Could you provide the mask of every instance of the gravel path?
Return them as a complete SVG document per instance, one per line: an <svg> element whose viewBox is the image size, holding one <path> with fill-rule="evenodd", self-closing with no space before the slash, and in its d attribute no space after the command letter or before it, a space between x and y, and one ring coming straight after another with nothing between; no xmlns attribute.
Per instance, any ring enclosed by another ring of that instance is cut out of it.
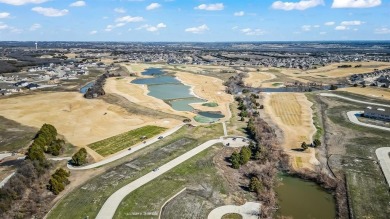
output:
<svg viewBox="0 0 390 219"><path fill-rule="evenodd" d="M364 112L362 111L350 111L348 112L347 113L348 119L353 123L358 125L367 127L379 129L387 131L390 131L390 128L379 126L371 124L364 123L359 121L356 116L355 114L361 114Z"/></svg>
<svg viewBox="0 0 390 219"><path fill-rule="evenodd" d="M376 154L379 160L379 163L384 174L387 182L390 188L390 157L389 155L390 151L390 147L382 147L384 148L379 148L376 150Z"/></svg>
<svg viewBox="0 0 390 219"><path fill-rule="evenodd" d="M231 205L222 206L215 209L210 212L208 216L208 219L220 219L226 214L233 213L240 214L243 218L244 219L258 219L259 217L261 204L259 203L252 202L248 202L241 206Z"/></svg>

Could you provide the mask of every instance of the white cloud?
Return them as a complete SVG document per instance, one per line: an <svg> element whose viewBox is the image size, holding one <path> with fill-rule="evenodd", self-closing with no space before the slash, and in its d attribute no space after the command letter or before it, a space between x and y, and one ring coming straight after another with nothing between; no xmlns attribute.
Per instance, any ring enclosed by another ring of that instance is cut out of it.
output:
<svg viewBox="0 0 390 219"><path fill-rule="evenodd" d="M147 25L148 24L138 27L137 30L139 30L144 29L150 32L155 32L163 28L166 28L167 26L167 25L163 23L160 23L155 26Z"/></svg>
<svg viewBox="0 0 390 219"><path fill-rule="evenodd" d="M86 6L86 2L84 1L77 1L72 3L68 6L73 7L81 7Z"/></svg>
<svg viewBox="0 0 390 219"><path fill-rule="evenodd" d="M304 31L310 31L311 29L311 25L304 25L300 28Z"/></svg>
<svg viewBox="0 0 390 219"><path fill-rule="evenodd" d="M6 12L0 12L0 19L4 18L8 18L10 15L10 13Z"/></svg>
<svg viewBox="0 0 390 219"><path fill-rule="evenodd" d="M390 34L390 28L384 27L380 28L375 29L375 34Z"/></svg>
<svg viewBox="0 0 390 219"><path fill-rule="evenodd" d="M36 12L45 16L52 17L57 17L67 15L69 11L66 9L61 10L53 8L52 8L35 7L31 9L31 10Z"/></svg>
<svg viewBox="0 0 390 219"><path fill-rule="evenodd" d="M118 23L114 26L117 27L121 27L127 24L125 23Z"/></svg>
<svg viewBox="0 0 390 219"><path fill-rule="evenodd" d="M98 33L98 31L94 30L89 33L90 35L94 35Z"/></svg>
<svg viewBox="0 0 390 219"><path fill-rule="evenodd" d="M324 23L324 25L329 26L331 26L335 25L335 22L331 21L329 22Z"/></svg>
<svg viewBox="0 0 390 219"><path fill-rule="evenodd" d="M302 0L298 2L287 2L277 1L273 3L271 7L274 9L281 10L287 10L285 11L294 10L305 10L309 8L315 7L320 5L324 5L324 1L322 0Z"/></svg>
<svg viewBox="0 0 390 219"><path fill-rule="evenodd" d="M119 13L126 13L126 9L122 8L116 8L115 7L114 12Z"/></svg>
<svg viewBox="0 0 390 219"><path fill-rule="evenodd" d="M123 17L117 18L115 21L119 23L126 23L139 22L144 21L144 18L142 17L137 16L135 17L129 16L125 16Z"/></svg>
<svg viewBox="0 0 390 219"><path fill-rule="evenodd" d="M6 24L0 22L0 30L5 30L9 28L10 27Z"/></svg>
<svg viewBox="0 0 390 219"><path fill-rule="evenodd" d="M318 34L323 35L327 34L327 32L321 32Z"/></svg>
<svg viewBox="0 0 390 219"><path fill-rule="evenodd" d="M19 5L17 6L31 3L34 4L38 4L43 3L48 1L50 0L0 0L0 3L3 3L13 5Z"/></svg>
<svg viewBox="0 0 390 219"><path fill-rule="evenodd" d="M213 11L222 10L224 9L224 4L222 3L218 3L214 4L202 4L194 8L194 9L201 10Z"/></svg>
<svg viewBox="0 0 390 219"><path fill-rule="evenodd" d="M192 27L185 29L185 32L188 32L196 34L204 33L205 31L209 30L208 26L204 24L203 25L196 27Z"/></svg>
<svg viewBox="0 0 390 219"><path fill-rule="evenodd" d="M341 26L337 26L336 25L335 30L347 30L348 28L349 27L345 26L339 25Z"/></svg>
<svg viewBox="0 0 390 219"><path fill-rule="evenodd" d="M319 28L321 26L319 25L313 25L314 28Z"/></svg>
<svg viewBox="0 0 390 219"><path fill-rule="evenodd" d="M35 23L37 24L33 24L29 29L30 31L34 31L41 28L43 26L41 24Z"/></svg>
<svg viewBox="0 0 390 219"><path fill-rule="evenodd" d="M235 11L234 16L244 16L245 14L245 12L243 11L238 11L240 12L236 12Z"/></svg>
<svg viewBox="0 0 390 219"><path fill-rule="evenodd" d="M332 6L332 8L366 8L375 7L381 5L381 0L334 0Z"/></svg>
<svg viewBox="0 0 390 219"><path fill-rule="evenodd" d="M161 7L161 4L157 3L152 3L146 7L146 10L153 10Z"/></svg>
<svg viewBox="0 0 390 219"><path fill-rule="evenodd" d="M244 29L239 30L246 35L251 36L256 36L263 35L266 33L263 30L259 29L244 28Z"/></svg>
<svg viewBox="0 0 390 219"><path fill-rule="evenodd" d="M345 26L358 26L363 24L364 22L356 20L354 21L342 21L340 25Z"/></svg>

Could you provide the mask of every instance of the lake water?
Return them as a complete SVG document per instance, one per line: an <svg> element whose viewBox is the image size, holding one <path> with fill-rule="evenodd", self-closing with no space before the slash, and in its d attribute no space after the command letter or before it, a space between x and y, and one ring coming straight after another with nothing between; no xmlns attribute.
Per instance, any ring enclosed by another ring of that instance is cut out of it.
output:
<svg viewBox="0 0 390 219"><path fill-rule="evenodd" d="M297 219L332 219L336 218L336 212L335 201L332 195L328 193L316 184L312 182L306 181L298 178L285 175L280 175L281 183L283 184L276 188L279 201L279 209L276 215L290 216Z"/></svg>
<svg viewBox="0 0 390 219"><path fill-rule="evenodd" d="M154 76L149 78L143 78L134 80L130 83L139 84L143 84L148 86L149 91L148 95L155 97L164 101L171 105L172 108L178 111L192 111L195 109L189 105L195 103L202 103L208 101L198 98L191 93L191 87L184 84L175 77L166 73L162 69L156 68L150 68L141 73L143 75ZM206 118L199 121L217 121L225 116L218 114L206 112L199 112L199 118Z"/></svg>
<svg viewBox="0 0 390 219"><path fill-rule="evenodd" d="M89 88L90 88L95 84L94 80L93 82L91 82L86 85L80 89L80 93L85 94Z"/></svg>

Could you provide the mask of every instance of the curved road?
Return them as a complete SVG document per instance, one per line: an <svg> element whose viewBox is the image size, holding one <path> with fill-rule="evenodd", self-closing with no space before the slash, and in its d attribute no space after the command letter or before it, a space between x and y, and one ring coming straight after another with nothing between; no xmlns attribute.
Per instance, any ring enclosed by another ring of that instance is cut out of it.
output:
<svg viewBox="0 0 390 219"><path fill-rule="evenodd" d="M364 123L359 121L356 116L355 114L361 114L364 112L362 111L350 111L348 112L347 113L348 119L353 123L358 125L367 127L379 129L387 131L390 131L390 128L379 126L371 124Z"/></svg>
<svg viewBox="0 0 390 219"><path fill-rule="evenodd" d="M234 213L239 214L241 215L243 219L258 219L260 214L260 210L261 204L259 203L252 202L248 202L241 206L231 205L222 206L215 209L210 212L208 216L208 219L220 219L225 215L230 213Z"/></svg>
<svg viewBox="0 0 390 219"><path fill-rule="evenodd" d="M149 173L128 184L115 192L107 199L97 215L96 219L106 219L113 218L117 209L121 202L128 194L165 173L173 168L189 159L210 147L218 143L223 143L224 145L229 142L230 144L234 141L221 138L219 139L210 140L193 149L178 157L156 169L156 170ZM241 144L243 145L247 143L236 141L235 140L233 144Z"/></svg>
<svg viewBox="0 0 390 219"><path fill-rule="evenodd" d="M381 104L372 102L368 102L354 99L338 95L330 93L320 93L321 96L330 97L335 97L343 99L350 101L364 104L371 105L386 107L390 107L390 105L385 104Z"/></svg>
<svg viewBox="0 0 390 219"><path fill-rule="evenodd" d="M160 135L159 135L147 140L146 143L142 143L142 142L136 145L131 147L131 150L126 150L120 153L116 154L101 161L94 163L90 165L78 167L68 164L67 167L72 170L85 170L95 168L112 162L131 154L148 146L160 140L157 138L160 136L166 137L174 133L180 129L181 127L185 125L185 123L167 131Z"/></svg>
<svg viewBox="0 0 390 219"><path fill-rule="evenodd" d="M384 148L379 148L375 151L377 156L384 175L389 186L390 188L390 151L390 147L382 147Z"/></svg>

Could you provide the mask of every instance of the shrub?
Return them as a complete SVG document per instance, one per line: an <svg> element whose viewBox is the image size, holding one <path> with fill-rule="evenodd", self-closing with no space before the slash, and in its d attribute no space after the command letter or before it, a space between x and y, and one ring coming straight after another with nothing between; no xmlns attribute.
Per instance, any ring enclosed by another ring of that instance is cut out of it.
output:
<svg viewBox="0 0 390 219"><path fill-rule="evenodd" d="M261 192L263 186L262 185L262 184L258 178L256 177L252 177L250 180L249 186L248 186L250 191L253 192L260 193L260 190Z"/></svg>
<svg viewBox="0 0 390 219"><path fill-rule="evenodd" d="M244 165L245 164L249 161L252 155L251 151L249 147L242 147L240 153L240 164Z"/></svg>
<svg viewBox="0 0 390 219"><path fill-rule="evenodd" d="M230 162L232 163L232 166L234 169L238 169L240 166L240 156L237 152L233 152L230 158Z"/></svg>
<svg viewBox="0 0 390 219"><path fill-rule="evenodd" d="M304 142L301 144L301 148L304 150L307 150L308 148L308 144L307 146L306 142Z"/></svg>
<svg viewBox="0 0 390 219"><path fill-rule="evenodd" d="M72 156L72 163L77 166L80 166L86 163L87 161L87 152L85 148L81 148L79 151Z"/></svg>
<svg viewBox="0 0 390 219"><path fill-rule="evenodd" d="M315 139L313 142L314 146L316 147L321 146L321 141L319 139Z"/></svg>

